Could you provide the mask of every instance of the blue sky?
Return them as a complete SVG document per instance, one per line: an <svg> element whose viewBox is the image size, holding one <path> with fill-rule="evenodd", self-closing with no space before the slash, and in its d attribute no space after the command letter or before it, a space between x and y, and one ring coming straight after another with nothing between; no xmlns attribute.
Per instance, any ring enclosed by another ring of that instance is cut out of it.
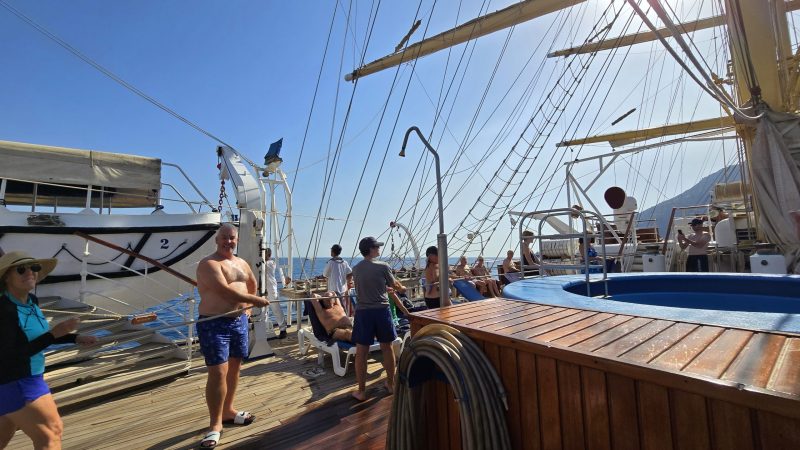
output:
<svg viewBox="0 0 800 450"><path fill-rule="evenodd" d="M432 140L442 156L443 172L457 157L458 144L467 132L508 33L500 32L477 41L467 73L460 72L451 86L453 72L464 46L420 60L412 77L409 64L400 69L395 90L388 94L396 72L394 68L361 80L354 95L339 164L325 216L345 219L355 196L350 222L327 221L322 236L311 236L325 180L325 159L340 139L343 118L354 88L341 77L354 68L364 47L369 14L378 2L286 1L36 1L5 0L103 66L257 161L261 160L270 142L284 137L284 168L295 181L295 225L300 254L325 254L331 243L340 241L348 254L360 236L384 234L403 202L405 211L416 202L418 183L408 186L424 147L413 137L405 160L397 156L404 131L416 124L427 134L433 128L436 99L446 97L443 119L437 121ZM0 7L0 55L5 63L0 75L0 139L153 156L183 166L209 198L218 195L215 142L124 89ZM679 73L655 46L647 44L633 48L615 85L595 92L590 81L581 85L574 95L601 96L610 93L610 100L588 113L602 120L584 122L582 130L570 130L567 124L556 126L552 137L614 131L690 119L699 96L693 87L675 81ZM466 178L470 167L480 162L512 113L512 100L500 101L508 87L510 100L526 96L523 87L511 83L521 70L528 78L541 59L522 70L534 47L552 37L553 15L516 28L477 119L486 125L463 154L445 201L453 201L445 216L448 232L461 221L477 196L488 188L480 177ZM642 167L637 174L622 166L592 193L599 194L611 184L626 184L653 202L678 193L722 165L707 160L721 157L722 147L711 155L681 149L643 157L627 167ZM414 20L417 2L381 2L366 53L367 62L390 53ZM418 41L427 26L429 36L476 16L483 1L438 1L421 1L423 24L410 41ZM654 82L643 82L643 70L651 66L660 68L668 100L650 101L653 112L609 128L609 122L655 92ZM577 45L585 36L607 2L596 1L563 20L576 25L558 36L558 46ZM499 148L480 174L490 178L537 103L532 102L520 120L504 136ZM654 160L659 165L676 164L668 188L642 189ZM292 173L296 166L335 8L331 39L298 173ZM511 224L504 218L487 246L487 256L502 252ZM421 246L434 244L437 229L419 222L416 227ZM520 192L530 191L544 174L544 167L536 164ZM698 119L720 113L714 104L705 100L695 114ZM418 209L426 212L436 207L431 194L419 199ZM465 248L466 227L455 231L454 246ZM698 35L696 41L713 49L714 35ZM536 99L547 87L543 77L531 95ZM607 151L608 146L584 149L582 156ZM562 62L551 61L544 74L554 74ZM489 11L505 7L510 1L490 2ZM543 151L542 159L560 151L550 144ZM686 17L697 18L699 10L686 6ZM365 208L377 179L377 187L369 211ZM579 115L581 105L574 101L569 114ZM389 106L379 129L380 116L388 96ZM541 206L548 207L555 199L555 189ZM385 152L387 157L378 181L378 171ZM430 177L422 184L425 190L432 186ZM478 240L468 251L477 254ZM545 41L540 54L553 45ZM662 107L676 99L672 108Z"/></svg>

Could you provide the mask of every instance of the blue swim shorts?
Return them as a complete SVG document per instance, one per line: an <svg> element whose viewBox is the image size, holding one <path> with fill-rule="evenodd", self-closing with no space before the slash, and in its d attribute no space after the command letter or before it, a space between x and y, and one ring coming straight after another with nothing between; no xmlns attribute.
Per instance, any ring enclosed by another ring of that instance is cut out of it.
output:
<svg viewBox="0 0 800 450"><path fill-rule="evenodd" d="M201 351L204 356L206 365L213 366L226 363L230 357L239 358L245 358L249 351L248 328L248 316L243 314L236 318L222 317L197 323L196 328L199 340ZM199 320L207 317L200 315Z"/></svg>
<svg viewBox="0 0 800 450"><path fill-rule="evenodd" d="M372 345L377 337L377 342L384 343L391 343L397 336L389 308L359 309L355 312L354 323L352 337L354 343L362 345Z"/></svg>
<svg viewBox="0 0 800 450"><path fill-rule="evenodd" d="M5 415L20 410L28 403L32 402L42 396L50 393L49 387L44 380L42 374L27 377L0 385L0 416Z"/></svg>

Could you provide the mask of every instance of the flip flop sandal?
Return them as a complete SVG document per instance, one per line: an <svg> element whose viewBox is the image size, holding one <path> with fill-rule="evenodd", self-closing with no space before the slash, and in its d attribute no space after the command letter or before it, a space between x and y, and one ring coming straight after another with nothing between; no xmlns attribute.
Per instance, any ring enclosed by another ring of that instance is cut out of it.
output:
<svg viewBox="0 0 800 450"><path fill-rule="evenodd" d="M315 367L317 368L311 368L304 371L302 373L303 376L311 379L319 377L325 374L326 373L324 369L320 367Z"/></svg>
<svg viewBox="0 0 800 450"><path fill-rule="evenodd" d="M227 419L222 421L223 424L234 425L246 426L252 424L256 417L249 412L245 411L240 411L231 419Z"/></svg>
<svg viewBox="0 0 800 450"><path fill-rule="evenodd" d="M221 431L208 431L201 441L199 448L202 449L212 449L216 447L219 443L221 436ZM213 444L205 444L208 442L213 442Z"/></svg>

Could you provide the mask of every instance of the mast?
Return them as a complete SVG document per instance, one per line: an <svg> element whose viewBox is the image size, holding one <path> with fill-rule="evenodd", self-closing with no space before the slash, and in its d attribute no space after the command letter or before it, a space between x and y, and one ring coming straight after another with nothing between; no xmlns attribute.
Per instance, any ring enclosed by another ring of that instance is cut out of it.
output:
<svg viewBox="0 0 800 450"><path fill-rule="evenodd" d="M791 59L791 46L787 30L786 11L786 3L781 0L725 0L725 13L731 49L731 55L736 82L736 93L739 104L743 105L749 102L755 106L762 102L767 104L773 111L786 112L794 112L796 100L791 98L787 65ZM753 168L753 146L755 138L754 128L746 127L738 127L743 144L747 163L747 172L752 180ZM750 191L753 195L752 207L754 214L756 231L758 240L765 240L764 232L759 223L760 212L758 195L751 185Z"/></svg>
<svg viewBox="0 0 800 450"><path fill-rule="evenodd" d="M790 112L795 109L788 94L788 61L791 56L791 46L787 30L786 11L786 2L779 0L725 0L726 18L730 40L732 58L737 84L737 95L740 106L746 103L753 97L768 104L773 111Z"/></svg>

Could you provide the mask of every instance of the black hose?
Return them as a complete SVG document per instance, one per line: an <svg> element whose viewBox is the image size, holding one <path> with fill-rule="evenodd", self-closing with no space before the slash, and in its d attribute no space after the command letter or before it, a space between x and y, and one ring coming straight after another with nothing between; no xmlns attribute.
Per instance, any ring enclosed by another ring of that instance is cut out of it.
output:
<svg viewBox="0 0 800 450"><path fill-rule="evenodd" d="M399 362L386 445L389 450L399 450L424 448L425 444L419 431L422 406L421 389L417 388L412 391L409 382L415 363L426 359L433 363L444 375L452 389L459 412L462 449L510 449L511 445L505 415L508 408L505 390L498 375L479 347L468 337L454 328L440 324L432 324L421 329L405 346Z"/></svg>

